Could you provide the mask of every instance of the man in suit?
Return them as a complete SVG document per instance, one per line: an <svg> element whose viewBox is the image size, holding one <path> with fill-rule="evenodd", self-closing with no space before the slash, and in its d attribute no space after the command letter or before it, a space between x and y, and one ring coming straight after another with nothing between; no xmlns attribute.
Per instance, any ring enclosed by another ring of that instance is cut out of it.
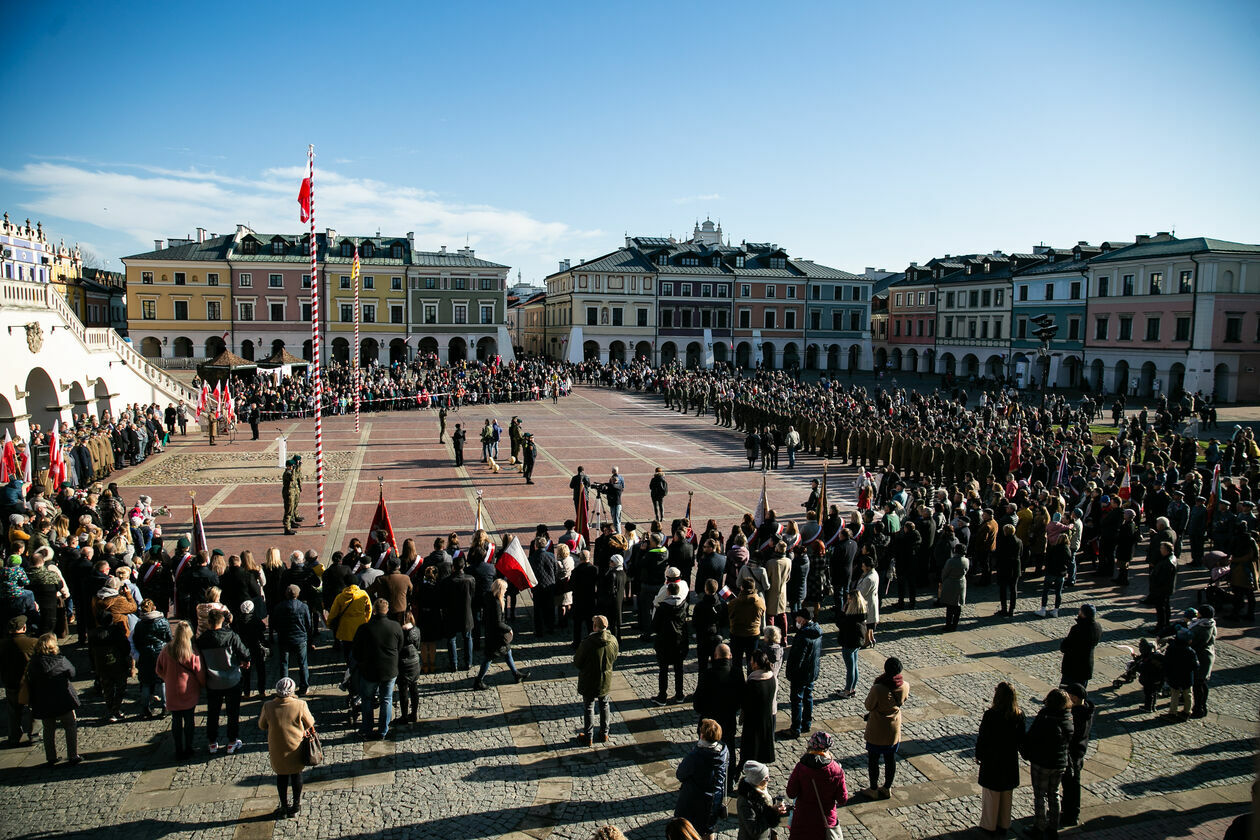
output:
<svg viewBox="0 0 1260 840"><path fill-rule="evenodd" d="M455 467L463 466L463 447L466 439L466 435L460 423L455 423L455 431L451 434L455 458Z"/></svg>

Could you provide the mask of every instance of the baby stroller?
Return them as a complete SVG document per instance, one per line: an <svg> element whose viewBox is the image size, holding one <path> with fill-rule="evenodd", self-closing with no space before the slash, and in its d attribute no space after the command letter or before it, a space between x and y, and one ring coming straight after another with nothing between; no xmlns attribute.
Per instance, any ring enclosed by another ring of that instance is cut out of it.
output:
<svg viewBox="0 0 1260 840"><path fill-rule="evenodd" d="M358 668L353 656L351 656L339 687L347 693L347 728L352 730L356 728L361 711L360 677Z"/></svg>
<svg viewBox="0 0 1260 840"><path fill-rule="evenodd" d="M1230 581L1230 572L1229 557L1225 552L1217 551L1207 552L1204 559L1209 575L1207 584L1197 594L1197 603L1201 605L1205 602L1219 610L1232 602L1232 593Z"/></svg>
<svg viewBox="0 0 1260 840"><path fill-rule="evenodd" d="M1113 644L1115 648L1128 652L1131 657L1122 673L1113 680L1112 687L1117 689L1134 681L1139 675L1143 662L1143 653L1150 652L1162 656L1167 643L1167 639L1161 640L1157 639L1154 644L1144 639L1140 644L1140 649L1136 649L1129 645L1121 644Z"/></svg>

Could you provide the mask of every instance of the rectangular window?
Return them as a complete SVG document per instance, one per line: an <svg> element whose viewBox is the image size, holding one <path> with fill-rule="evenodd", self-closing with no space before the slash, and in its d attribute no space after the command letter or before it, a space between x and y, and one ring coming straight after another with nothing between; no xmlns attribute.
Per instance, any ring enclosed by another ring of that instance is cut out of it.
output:
<svg viewBox="0 0 1260 840"><path fill-rule="evenodd" d="M156 301L152 300L145 300L141 302L142 318L144 320L156 320Z"/></svg>
<svg viewBox="0 0 1260 840"><path fill-rule="evenodd" d="M1145 340L1149 342L1154 342L1159 341L1160 333L1160 323L1161 319L1158 317L1148 317L1146 321L1146 331Z"/></svg>
<svg viewBox="0 0 1260 840"><path fill-rule="evenodd" d="M1179 276L1178 293L1183 294L1193 293L1193 273L1190 271L1180 271Z"/></svg>
<svg viewBox="0 0 1260 840"><path fill-rule="evenodd" d="M994 303L995 307L1000 307L1004 306L1004 289L995 290Z"/></svg>
<svg viewBox="0 0 1260 840"><path fill-rule="evenodd" d="M284 304L274 302L269 304L270 320L274 322L284 321Z"/></svg>
<svg viewBox="0 0 1260 840"><path fill-rule="evenodd" d="M437 278L433 277L425 277L424 280L424 288L431 290L437 288Z"/></svg>
<svg viewBox="0 0 1260 840"><path fill-rule="evenodd" d="M678 311L681 318L681 326L684 328L690 328L693 324L693 310L689 309L686 309Z"/></svg>
<svg viewBox="0 0 1260 840"><path fill-rule="evenodd" d="M238 305L238 310L239 320L252 322L254 319L254 304L251 302L240 302Z"/></svg>
<svg viewBox="0 0 1260 840"><path fill-rule="evenodd" d="M917 303L920 307L925 304L925 292L919 292L917 296Z"/></svg>
<svg viewBox="0 0 1260 840"><path fill-rule="evenodd" d="M666 283L662 283L661 288L661 294L664 296L673 296L673 282L668 282Z"/></svg>
<svg viewBox="0 0 1260 840"><path fill-rule="evenodd" d="M917 330L916 335L919 337L923 337L925 330L925 323L924 319L918 319L916 326Z"/></svg>
<svg viewBox="0 0 1260 840"><path fill-rule="evenodd" d="M207 301L207 320L217 321L221 319L221 302L217 301Z"/></svg>
<svg viewBox="0 0 1260 840"><path fill-rule="evenodd" d="M152 271L143 271L141 274L142 280L142 284L149 285L153 284L154 280L154 275Z"/></svg>
<svg viewBox="0 0 1260 840"><path fill-rule="evenodd" d="M301 310L302 320L309 323L311 320L311 313L312 311L310 302L305 302L301 304Z"/></svg>
<svg viewBox="0 0 1260 840"><path fill-rule="evenodd" d="M968 330L968 338L973 339L977 337L977 323L976 319L969 319L967 324Z"/></svg>
<svg viewBox="0 0 1260 840"><path fill-rule="evenodd" d="M371 290L375 288L374 283L374 276L369 275L365 275L363 278L363 288L367 290Z"/></svg>
<svg viewBox="0 0 1260 840"><path fill-rule="evenodd" d="M481 325L489 325L494 323L494 305L484 305L480 307L481 315Z"/></svg>
<svg viewBox="0 0 1260 840"><path fill-rule="evenodd" d="M593 326L598 325L598 307L587 307L587 315L586 324Z"/></svg>
<svg viewBox="0 0 1260 840"><path fill-rule="evenodd" d="M376 304L362 304L362 323L376 323Z"/></svg>
<svg viewBox="0 0 1260 840"><path fill-rule="evenodd" d="M777 290L775 284L767 284L765 287L765 298L775 298L777 294Z"/></svg>
<svg viewBox="0 0 1260 840"><path fill-rule="evenodd" d="M340 304L340 321L343 323L353 323L354 319L354 309L352 304Z"/></svg>
<svg viewBox="0 0 1260 840"><path fill-rule="evenodd" d="M980 327L980 339L988 339L989 323L987 320L981 320L979 325Z"/></svg>
<svg viewBox="0 0 1260 840"><path fill-rule="evenodd" d="M341 289L345 290L349 290L351 287L351 277L348 275L341 275L339 284Z"/></svg>
<svg viewBox="0 0 1260 840"><path fill-rule="evenodd" d="M952 318L947 318L944 323L945 327L945 338L952 338L954 331L954 324Z"/></svg>
<svg viewBox="0 0 1260 840"><path fill-rule="evenodd" d="M1149 294L1154 295L1160 295L1163 291L1163 276L1162 272L1152 272L1149 276Z"/></svg>
<svg viewBox="0 0 1260 840"><path fill-rule="evenodd" d="M1018 295L1018 299L1021 301L1027 301L1028 299L1029 289L1028 285L1024 284L1019 286Z"/></svg>
<svg viewBox="0 0 1260 840"><path fill-rule="evenodd" d="M744 329L749 329L751 324L751 310L747 309L741 309L739 312L739 328Z"/></svg>
<svg viewBox="0 0 1260 840"><path fill-rule="evenodd" d="M973 290L968 293L968 304L969 308L977 308L979 305L979 290Z"/></svg>
<svg viewBox="0 0 1260 840"><path fill-rule="evenodd" d="M1109 277L1103 276L1098 278L1098 296L1104 298L1108 296L1109 292Z"/></svg>
<svg viewBox="0 0 1260 840"><path fill-rule="evenodd" d="M850 330L856 331L861 329L861 316L860 312L855 311L850 313Z"/></svg>
<svg viewBox="0 0 1260 840"><path fill-rule="evenodd" d="M301 277L301 289L311 289L311 274L303 274Z"/></svg>
<svg viewBox="0 0 1260 840"><path fill-rule="evenodd" d="M1236 343L1241 342L1242 326L1242 315L1229 315L1226 320L1224 342ZM1177 340L1186 340L1180 338Z"/></svg>
<svg viewBox="0 0 1260 840"><path fill-rule="evenodd" d="M947 292L945 298L945 308L955 308L955 292Z"/></svg>
<svg viewBox="0 0 1260 840"><path fill-rule="evenodd" d="M895 305L898 307L902 306L902 293L896 293L895 298ZM952 299L952 292L951 294L951 301Z"/></svg>
<svg viewBox="0 0 1260 840"><path fill-rule="evenodd" d="M764 311L763 324L763 329L775 329L777 322L776 311L774 310L768 309Z"/></svg>
<svg viewBox="0 0 1260 840"><path fill-rule="evenodd" d="M1049 301L1054 300L1054 283L1045 283L1045 300Z"/></svg>
<svg viewBox="0 0 1260 840"><path fill-rule="evenodd" d="M1134 293L1134 274L1127 274L1122 276L1122 296L1132 296Z"/></svg>
<svg viewBox="0 0 1260 840"><path fill-rule="evenodd" d="M437 324L437 304L424 304L424 323L428 325Z"/></svg>
<svg viewBox="0 0 1260 840"><path fill-rule="evenodd" d="M796 329L796 310L785 310L784 328L790 330Z"/></svg>
<svg viewBox="0 0 1260 840"><path fill-rule="evenodd" d="M1079 300L1081 297L1082 285L1080 281L1075 281L1070 284L1069 298L1072 300Z"/></svg>
<svg viewBox="0 0 1260 840"><path fill-rule="evenodd" d="M183 272L174 272L174 284L178 286L182 286L186 284L186 274Z"/></svg>
<svg viewBox="0 0 1260 840"><path fill-rule="evenodd" d="M242 288L248 288L252 287L252 273L241 273L239 276L239 286Z"/></svg>
<svg viewBox="0 0 1260 840"><path fill-rule="evenodd" d="M283 288L283 274L269 274L268 281L268 288Z"/></svg>
<svg viewBox="0 0 1260 840"><path fill-rule="evenodd" d="M821 300L821 287L816 285L815 285L811 287L812 289L812 300Z"/></svg>
<svg viewBox="0 0 1260 840"><path fill-rule="evenodd" d="M490 291L494 290L494 278L486 277L480 278L480 284L479 288L484 291Z"/></svg>
<svg viewBox="0 0 1260 840"><path fill-rule="evenodd" d="M1070 318L1068 322L1068 339L1073 341L1080 340L1080 318Z"/></svg>
<svg viewBox="0 0 1260 840"><path fill-rule="evenodd" d="M751 284L741 284L740 289L740 296L746 298L751 296Z"/></svg>
<svg viewBox="0 0 1260 840"><path fill-rule="evenodd" d="M1095 328L1095 340L1104 341L1108 339L1108 334L1109 318L1105 316L1096 317Z"/></svg>
<svg viewBox="0 0 1260 840"><path fill-rule="evenodd" d="M1190 341L1191 318L1187 316L1182 316L1176 318L1175 325L1175 341ZM1241 341L1241 317L1238 318L1238 337L1232 340L1237 341ZM1229 324L1227 320L1226 336L1225 341L1232 341L1229 337L1230 331Z"/></svg>
<svg viewBox="0 0 1260 840"><path fill-rule="evenodd" d="M457 290L466 290L467 288L468 278L464 277L456 277L452 279L452 284L451 288Z"/></svg>
<svg viewBox="0 0 1260 840"><path fill-rule="evenodd" d="M707 298L712 296L712 284L702 284L701 289L701 296Z"/></svg>
<svg viewBox="0 0 1260 840"><path fill-rule="evenodd" d="M174 319L178 321L184 321L188 320L188 301L174 301Z"/></svg>
<svg viewBox="0 0 1260 840"><path fill-rule="evenodd" d="M613 326L622 326L624 316L622 307L614 307L612 311L612 322Z"/></svg>
<svg viewBox="0 0 1260 840"><path fill-rule="evenodd" d="M935 325L936 321L933 319L928 322L929 331L929 337L935 337ZM882 337L884 330L882 323L880 331Z"/></svg>
<svg viewBox="0 0 1260 840"><path fill-rule="evenodd" d="M219 286L219 275L216 273L209 273L206 275L207 279L207 285L212 286Z"/></svg>
<svg viewBox="0 0 1260 840"><path fill-rule="evenodd" d="M787 286L786 289L786 297L789 299L795 299L797 296L797 287L793 286Z"/></svg>
<svg viewBox="0 0 1260 840"><path fill-rule="evenodd" d="M404 323L404 307L400 305L390 305L390 324L400 324Z"/></svg>
<svg viewBox="0 0 1260 840"><path fill-rule="evenodd" d="M402 277L391 277L391 290L397 291L403 289L402 281Z"/></svg>
<svg viewBox="0 0 1260 840"><path fill-rule="evenodd" d="M642 327L648 327L648 310L644 308L639 308L637 311L637 326Z"/></svg>
<svg viewBox="0 0 1260 840"><path fill-rule="evenodd" d="M1003 323L1001 319L994 320L993 329L993 339L1001 339L1003 330L1002 323Z"/></svg>
<svg viewBox="0 0 1260 840"><path fill-rule="evenodd" d="M982 307L988 308L992 306L992 297L991 290L985 289L982 293Z"/></svg>
<svg viewBox="0 0 1260 840"><path fill-rule="evenodd" d="M1022 339L1026 339L1028 336L1028 319L1022 316L1017 319L1017 338Z"/></svg>
<svg viewBox="0 0 1260 840"><path fill-rule="evenodd" d="M712 310L705 309L701 311L701 322L700 326L703 328L711 328L713 324Z"/></svg>
<svg viewBox="0 0 1260 840"><path fill-rule="evenodd" d="M719 310L717 313L717 328L724 329L728 328L728 314L727 310Z"/></svg>
<svg viewBox="0 0 1260 840"><path fill-rule="evenodd" d="M1124 341L1128 341L1132 340L1132 316L1127 316L1121 315L1118 320L1119 326L1119 331L1118 340Z"/></svg>
<svg viewBox="0 0 1260 840"><path fill-rule="evenodd" d="M893 331L894 337L900 337L901 333L901 324L900 320L893 321Z"/></svg>
<svg viewBox="0 0 1260 840"><path fill-rule="evenodd" d="M680 292L681 296L688 297L692 295L692 283L681 283L680 286Z"/></svg>

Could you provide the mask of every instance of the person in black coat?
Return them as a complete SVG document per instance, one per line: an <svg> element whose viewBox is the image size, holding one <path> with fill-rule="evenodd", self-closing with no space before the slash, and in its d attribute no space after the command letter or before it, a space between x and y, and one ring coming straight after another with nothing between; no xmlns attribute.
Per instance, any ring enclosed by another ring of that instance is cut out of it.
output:
<svg viewBox="0 0 1260 840"><path fill-rule="evenodd" d="M538 581L532 590L534 629L536 635L553 632L555 628L555 609L554 600L558 565L554 553L547 549L548 541L546 537L538 536L532 543L529 559Z"/></svg>
<svg viewBox="0 0 1260 840"><path fill-rule="evenodd" d="M789 611L794 613L805 606L808 590L808 582L811 562L807 551L803 545L797 547L792 557L789 578L787 588L787 606Z"/></svg>
<svg viewBox="0 0 1260 840"><path fill-rule="evenodd" d="M584 550L577 554L577 561L569 577L569 587L572 594L572 607L570 613L573 629L573 646L575 650L582 640L593 630L591 621L596 612L600 571L591 561L590 551Z"/></svg>
<svg viewBox="0 0 1260 840"><path fill-rule="evenodd" d="M463 670L471 669L472 633L474 626L473 603L476 587L476 581L464 572L464 557L454 558L452 575L440 581L438 585L444 634L448 644L452 671L460 670L459 646L462 639L464 649Z"/></svg>
<svg viewBox="0 0 1260 840"><path fill-rule="evenodd" d="M712 659L715 650L722 640L721 628L726 622L726 608L717 595L720 581L710 578L705 580L703 587L703 593L692 611L692 628L697 646L698 672L702 675Z"/></svg>
<svg viewBox="0 0 1260 840"><path fill-rule="evenodd" d="M1090 737L1095 710L1095 706L1087 697L1085 686L1077 682L1066 686L1072 722L1072 733L1069 743L1069 761L1062 778L1063 789L1059 823L1060 828L1078 825L1081 805L1081 772Z"/></svg>
<svg viewBox="0 0 1260 840"><path fill-rule="evenodd" d="M402 625L403 635L403 643L399 653L399 668L398 687L400 706L400 716L398 722L402 724L412 724L417 722L419 693L418 680L422 670L420 648L422 643L420 630L413 622L410 616L406 616Z"/></svg>
<svg viewBox="0 0 1260 840"><path fill-rule="evenodd" d="M1056 688L1047 694L1041 711L1037 714L1024 739L1021 754L1029 761L1034 798L1036 828L1043 837L1052 836L1049 832L1056 831L1060 814L1059 786L1069 761L1069 749L1073 728L1072 718L1069 711L1067 693Z"/></svg>
<svg viewBox="0 0 1260 840"><path fill-rule="evenodd" d="M324 572L321 578L321 593L322 605L325 612L331 609L333 602L340 593L354 581L353 568L354 558L341 556L337 553L333 555L332 562Z"/></svg>
<svg viewBox="0 0 1260 840"><path fill-rule="evenodd" d="M473 637L474 649L479 648L483 640L483 635L488 632L483 614L486 596L497 574L495 566L488 561L484 546L475 546L468 552L467 574L471 576L475 583L473 598L473 618L474 622Z"/></svg>
<svg viewBox="0 0 1260 840"><path fill-rule="evenodd" d="M813 696L813 685L819 674L821 651L821 629L807 608L796 612L796 633L782 670L789 683L791 710L791 728L778 733L780 737L791 739L798 738L802 732L809 731L812 726Z"/></svg>
<svg viewBox="0 0 1260 840"><path fill-rule="evenodd" d="M600 577L598 591L598 604L599 614L605 616L608 630L620 643L623 612L624 594L627 588L627 576L623 569L624 563L623 555L615 554L610 558L608 570Z"/></svg>
<svg viewBox="0 0 1260 840"><path fill-rule="evenodd" d="M1016 535L1015 525L1008 523L1001 527L991 559L991 565L995 572L999 589L1000 609L995 615L1013 617L1016 605L1018 585L1021 573L1023 544Z"/></svg>
<svg viewBox="0 0 1260 840"><path fill-rule="evenodd" d="M64 730L69 763L73 765L82 761L77 749L77 723L75 711L80 707L80 701L73 683L76 674L74 666L61 653L54 634L46 633L40 637L33 651L27 670L29 704L33 717L42 722L46 761L50 766L59 760L55 746L56 726L60 722Z"/></svg>
<svg viewBox="0 0 1260 840"><path fill-rule="evenodd" d="M1095 650L1101 639L1102 629L1096 618L1096 608L1091 604L1085 604L1080 607L1076 622L1061 643L1061 650L1063 654L1061 669L1061 683L1065 685L1075 683L1087 686L1093 674L1095 658Z"/></svg>
<svg viewBox="0 0 1260 840"><path fill-rule="evenodd" d="M899 609L905 607L908 598L909 609L916 609L916 591L920 574L922 538L914 521L909 521L904 523L893 544L893 549L896 559L898 600L895 606Z"/></svg>
<svg viewBox="0 0 1260 840"><path fill-rule="evenodd" d="M681 593L681 585L676 581L667 585L667 597L656 605L653 617L653 644L658 666L658 694L652 701L658 705L664 705L669 701L667 696L668 674L671 666L674 670L675 684L674 704L684 700L683 679L683 664L689 644L688 623L688 605Z"/></svg>
<svg viewBox="0 0 1260 840"><path fill-rule="evenodd" d="M423 579L417 588L414 606L415 612L415 623L420 633L421 674L436 673L435 659L437 643L446 638L443 625L441 594L439 588L439 567L431 566L424 569Z"/></svg>
<svg viewBox="0 0 1260 840"><path fill-rule="evenodd" d="M266 659L266 641L267 629L257 611L256 601L251 600L241 602L239 610L234 616L232 627L248 650L252 673L244 673L242 681L242 699L247 699L250 695L250 678L256 679L256 685L259 696L265 696L267 688Z"/></svg>
<svg viewBox="0 0 1260 840"><path fill-rule="evenodd" d="M700 675L692 706L700 718L714 719L721 727L721 740L727 746L729 764L727 778L733 777L735 765L735 745L737 737L737 718L742 708L745 680L741 669L735 665L730 648L726 643L718 644L707 667Z"/></svg>
<svg viewBox="0 0 1260 840"><path fill-rule="evenodd" d="M703 544L696 563L695 589L700 592L704 592L704 581L710 579L718 581L719 589L725 576L727 560L726 555L719 552L716 540L708 539Z"/></svg>
<svg viewBox="0 0 1260 840"><path fill-rule="evenodd" d="M383 598L379 598L373 603L373 616L356 630L352 645L352 652L360 674L360 693L363 715L363 737L372 740L380 740L388 735L392 714L392 702L395 683L399 672L399 657L403 642L403 631L398 622L388 619L389 601ZM380 698L380 727L377 731L374 726L373 702Z"/></svg>
<svg viewBox="0 0 1260 840"><path fill-rule="evenodd" d="M484 680L493 659L502 656L517 683L527 678L527 674L518 670L513 659L511 648L514 632L504 619L504 601L507 589L507 582L501 578L493 581L485 597L482 610L484 616L486 637L483 652L483 661L473 685L474 690L484 690L488 688Z"/></svg>
<svg viewBox="0 0 1260 840"><path fill-rule="evenodd" d="M451 435L456 467L463 466L463 449L466 439L466 434L462 428L460 423L455 423L455 430Z"/></svg>
<svg viewBox="0 0 1260 840"><path fill-rule="evenodd" d="M1020 748L1026 732L1025 716L1019 706L1015 690L1008 682L1001 682L996 686L992 706L984 713L977 738L975 750L976 761L980 765L978 781L982 789L982 811L980 826L986 831L1004 836L1010 827L1012 793L1020 784L1019 764Z"/></svg>
<svg viewBox="0 0 1260 840"><path fill-rule="evenodd" d="M286 590L286 599L277 605L269 617L269 624L276 638L278 673L277 680L289 676L290 656L295 657L299 671L298 690L299 695L305 696L309 686L308 648L315 631L309 609L300 598L300 587L291 583Z"/></svg>

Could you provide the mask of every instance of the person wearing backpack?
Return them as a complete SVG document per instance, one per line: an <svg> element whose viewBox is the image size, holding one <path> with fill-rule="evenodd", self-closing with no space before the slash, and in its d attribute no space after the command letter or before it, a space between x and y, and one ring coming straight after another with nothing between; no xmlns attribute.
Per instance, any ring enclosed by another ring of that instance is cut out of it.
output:
<svg viewBox="0 0 1260 840"><path fill-rule="evenodd" d="M141 689L142 718L149 719L153 717L152 705L153 699L164 700L164 685L156 673L157 658L171 639L171 632L169 623L165 616L155 608L154 602L150 599L144 599L140 609L140 619L133 632L133 643L138 653L137 674ZM159 707L159 716L163 713Z"/></svg>
<svg viewBox="0 0 1260 840"><path fill-rule="evenodd" d="M1067 695L1063 690L1055 689L1047 694L1043 706L1034 719L1026 734L1020 750L1022 756L1029 761L1035 808L1035 836L1049 840L1056 838L1060 812L1059 786L1069 762L1069 746L1073 736L1073 723Z"/></svg>
<svg viewBox="0 0 1260 840"><path fill-rule="evenodd" d="M227 724L226 752L231 755L243 746L239 736L239 712L243 686L243 670L250 667L249 649L235 632L224 626L226 618L221 611L213 611L208 618L210 629L197 637L197 646L203 658L206 675L207 701L207 736L210 754L217 753L220 747L218 740L220 713L226 708Z"/></svg>

